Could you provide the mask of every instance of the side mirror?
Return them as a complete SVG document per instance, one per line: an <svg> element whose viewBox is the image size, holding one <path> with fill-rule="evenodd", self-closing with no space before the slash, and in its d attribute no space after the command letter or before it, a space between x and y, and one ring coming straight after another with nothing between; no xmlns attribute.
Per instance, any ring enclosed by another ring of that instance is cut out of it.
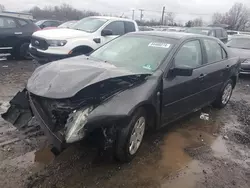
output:
<svg viewBox="0 0 250 188"><path fill-rule="evenodd" d="M183 67L177 67L170 69L170 74L173 76L192 76L193 72L193 68Z"/></svg>
<svg viewBox="0 0 250 188"><path fill-rule="evenodd" d="M107 29L103 29L101 33L101 36L106 36L113 35L112 31Z"/></svg>

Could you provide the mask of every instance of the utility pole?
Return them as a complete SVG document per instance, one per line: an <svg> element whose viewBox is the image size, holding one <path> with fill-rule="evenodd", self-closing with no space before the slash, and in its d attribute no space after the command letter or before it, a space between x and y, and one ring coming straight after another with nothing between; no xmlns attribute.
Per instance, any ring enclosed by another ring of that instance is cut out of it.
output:
<svg viewBox="0 0 250 188"><path fill-rule="evenodd" d="M163 26L164 24L164 18L165 10L165 6L163 6L162 15L162 19L161 20Z"/></svg>
<svg viewBox="0 0 250 188"><path fill-rule="evenodd" d="M139 9L141 13L140 16L140 22L141 22L143 17L143 13L144 9Z"/></svg>
<svg viewBox="0 0 250 188"><path fill-rule="evenodd" d="M133 8L132 13L132 20L134 20L134 16L135 10Z"/></svg>

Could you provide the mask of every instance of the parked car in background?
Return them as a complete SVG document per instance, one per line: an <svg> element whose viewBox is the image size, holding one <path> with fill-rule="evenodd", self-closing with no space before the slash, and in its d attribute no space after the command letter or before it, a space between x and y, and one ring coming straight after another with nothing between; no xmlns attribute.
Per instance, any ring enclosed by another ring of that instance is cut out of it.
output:
<svg viewBox="0 0 250 188"><path fill-rule="evenodd" d="M239 31L227 30L228 38L229 41L233 36L234 35L238 35L240 32Z"/></svg>
<svg viewBox="0 0 250 188"><path fill-rule="evenodd" d="M73 21L68 21L64 23L62 23L62 24L57 27L59 28L69 28L73 26L73 25L77 23L77 20L71 20Z"/></svg>
<svg viewBox="0 0 250 188"><path fill-rule="evenodd" d="M83 55L54 62L38 67L29 79L25 90L17 94L10 102L11 106L6 113L1 116L19 129L24 127L31 118L35 116L48 139L54 147L53 151L62 151L68 145L88 137L94 137L93 141L104 149L114 147L114 154L117 159L123 162L128 162L136 155L142 143L145 131L149 128L158 129L167 125L171 122L211 104L219 108L225 107L230 99L234 87L238 78L239 68L238 58L233 57L227 47L217 38L191 34L149 31L129 33L106 44L94 51L88 56ZM100 19L97 26L100 27Z"/></svg>
<svg viewBox="0 0 250 188"><path fill-rule="evenodd" d="M226 45L230 48L231 52L236 56L240 57L241 66L240 71L241 74L250 74L250 36L248 35L240 35L232 37Z"/></svg>
<svg viewBox="0 0 250 188"><path fill-rule="evenodd" d="M31 39L31 35L36 31L40 29L39 27L34 24L31 20L17 17L0 15L0 54L7 56L11 55L12 57L19 58L30 58L28 48L29 50L29 46Z"/></svg>
<svg viewBox="0 0 250 188"><path fill-rule="evenodd" d="M51 61L79 55L83 54L87 54L100 46L121 35L131 32L138 31L138 27L135 21L133 20L114 17L106 17L98 16L96 17L88 17L83 19L79 21L73 26L69 28L62 28L47 30L42 30L37 32L33 34L31 43L30 48L30 52L33 58L37 60L41 64L43 64Z"/></svg>
<svg viewBox="0 0 250 188"><path fill-rule="evenodd" d="M39 20L41 21L36 21L38 22L34 23L42 29L50 27L56 27L60 25L61 23L62 25L62 22L57 20Z"/></svg>
<svg viewBox="0 0 250 188"><path fill-rule="evenodd" d="M169 28L165 31L176 32L185 32L186 30L186 28L182 27L171 27Z"/></svg>
<svg viewBox="0 0 250 188"><path fill-rule="evenodd" d="M204 35L211 36L215 37L219 39L223 42L226 43L228 40L228 36L226 30L222 28L218 27L193 27L186 29L186 32L191 33L200 34Z"/></svg>
<svg viewBox="0 0 250 188"><path fill-rule="evenodd" d="M147 26L139 26L139 31L154 31L155 29L151 27Z"/></svg>

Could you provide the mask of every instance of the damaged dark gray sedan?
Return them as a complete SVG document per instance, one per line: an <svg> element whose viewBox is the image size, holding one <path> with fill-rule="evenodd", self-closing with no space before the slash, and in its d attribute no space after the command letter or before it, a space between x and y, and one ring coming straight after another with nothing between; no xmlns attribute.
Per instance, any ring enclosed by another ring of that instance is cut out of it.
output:
<svg viewBox="0 0 250 188"><path fill-rule="evenodd" d="M11 106L2 117L18 128L22 128L34 116L39 121L40 125L53 147L60 151L66 148L68 144L79 141L91 135L96 134L101 143L103 148L113 148L115 157L122 162L130 161L136 154L141 145L145 130L151 128L158 129L173 121L210 104L220 108L224 107L229 101L239 75L239 65L238 58L232 57L226 46L215 38L184 33L140 32L125 35L114 40L96 50L88 56L80 56L50 63L37 68L28 81L26 88L15 96L10 102Z"/></svg>

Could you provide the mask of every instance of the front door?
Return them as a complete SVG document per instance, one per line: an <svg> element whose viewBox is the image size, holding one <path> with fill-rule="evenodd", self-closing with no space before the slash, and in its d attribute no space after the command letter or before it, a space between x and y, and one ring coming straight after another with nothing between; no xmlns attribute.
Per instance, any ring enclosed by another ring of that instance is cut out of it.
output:
<svg viewBox="0 0 250 188"><path fill-rule="evenodd" d="M125 34L125 29L124 22L122 21L114 21L107 25L104 29L109 30L113 31L112 32L112 35L107 36L103 36L101 37L101 41L100 45L102 45L108 42L113 39Z"/></svg>
<svg viewBox="0 0 250 188"><path fill-rule="evenodd" d="M201 45L201 41L197 39L198 40L187 41L179 50L175 55L174 60L172 64L172 68L177 67L192 68L194 73L190 76L168 76L163 79L163 99L162 106L163 104L162 111L162 124L166 124L192 111L201 106L202 103L200 93L201 89L200 84L200 80L203 76L202 67L203 59Z"/></svg>

